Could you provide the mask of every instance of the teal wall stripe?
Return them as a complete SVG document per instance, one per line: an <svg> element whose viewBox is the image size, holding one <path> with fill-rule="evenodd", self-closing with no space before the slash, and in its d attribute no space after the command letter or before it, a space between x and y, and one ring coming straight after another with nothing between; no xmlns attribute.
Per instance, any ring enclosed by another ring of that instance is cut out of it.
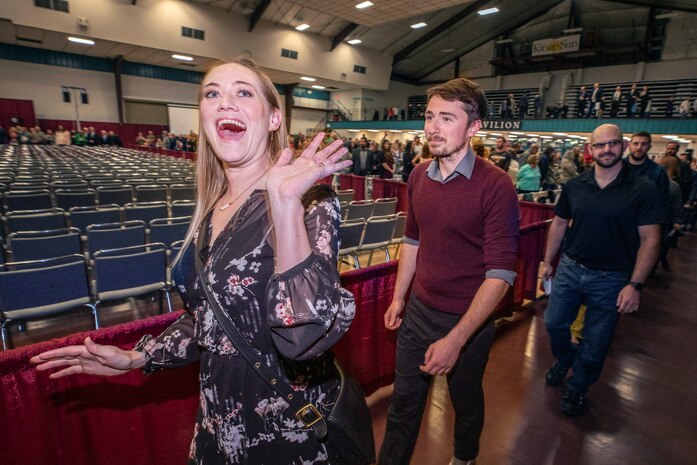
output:
<svg viewBox="0 0 697 465"><path fill-rule="evenodd" d="M0 59L25 62L78 69L107 72L113 72L113 60L104 58L92 57L62 52L52 51L29 47L20 46L8 44L0 44Z"/></svg>

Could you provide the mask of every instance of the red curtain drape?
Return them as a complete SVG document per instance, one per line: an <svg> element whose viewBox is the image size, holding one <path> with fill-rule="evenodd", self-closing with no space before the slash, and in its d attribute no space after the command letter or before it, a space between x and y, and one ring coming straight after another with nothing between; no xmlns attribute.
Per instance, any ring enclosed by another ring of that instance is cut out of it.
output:
<svg viewBox="0 0 697 465"><path fill-rule="evenodd" d="M365 178L362 176L358 176L351 174L340 174L340 190L353 189L354 191L354 196L353 200L365 200Z"/></svg>
<svg viewBox="0 0 697 465"><path fill-rule="evenodd" d="M546 204L524 201L520 201L519 206L521 217L520 223L521 227L541 221L552 219L554 215L554 210L555 206L551 204Z"/></svg>
<svg viewBox="0 0 697 465"><path fill-rule="evenodd" d="M382 198L390 198L394 197L397 198L397 205L396 210L397 212L404 211L406 212L408 208L408 203L407 184L401 181L373 178L373 188L372 195L373 199Z"/></svg>

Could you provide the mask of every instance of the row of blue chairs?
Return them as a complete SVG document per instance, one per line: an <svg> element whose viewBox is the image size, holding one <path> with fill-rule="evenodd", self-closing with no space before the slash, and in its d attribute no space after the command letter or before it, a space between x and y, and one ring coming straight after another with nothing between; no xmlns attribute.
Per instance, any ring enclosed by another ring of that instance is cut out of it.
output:
<svg viewBox="0 0 697 465"><path fill-rule="evenodd" d="M89 206L115 204L122 206L133 203L154 202L158 201L171 203L177 201L195 201L195 186L191 184L174 184L170 185L158 184L151 184L135 186L120 184L122 185L99 186L97 188L81 187L51 190L47 188L2 191L3 211L48 209L54 207L67 209L77 206Z"/></svg>
<svg viewBox="0 0 697 465"><path fill-rule="evenodd" d="M20 261L44 259L74 254L84 254L88 257L94 257L98 251L108 249L135 246L141 246L149 242L164 243L169 250L175 242L183 240L189 228L191 217L153 219L147 224L139 220L109 223L90 224L83 235L79 229L73 227L45 230L25 231L12 233L7 237L6 246L6 254L10 261ZM0 263L5 261L3 255L0 250Z"/></svg>
<svg viewBox="0 0 697 465"><path fill-rule="evenodd" d="M155 292L160 292L160 312L163 308L162 297L166 299L168 311L172 311L169 290L171 286L167 271L167 247L161 243L152 243L144 245L108 249L97 252L92 259L92 279L89 274L85 255L77 254L40 260L7 263L0 267L0 325L3 349L12 348L11 329L12 324L25 325L27 321L40 319L82 307L90 308L96 330L100 326L98 310L99 303L145 295Z"/></svg>

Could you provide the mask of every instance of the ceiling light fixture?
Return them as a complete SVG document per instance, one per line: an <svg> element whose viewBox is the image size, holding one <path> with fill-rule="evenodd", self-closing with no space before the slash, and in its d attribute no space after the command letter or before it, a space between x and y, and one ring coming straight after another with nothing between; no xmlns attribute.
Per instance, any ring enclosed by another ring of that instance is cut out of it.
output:
<svg viewBox="0 0 697 465"><path fill-rule="evenodd" d="M321 90L325 89L325 86L317 85L312 85L311 87L315 89L317 89Z"/></svg>
<svg viewBox="0 0 697 465"><path fill-rule="evenodd" d="M572 34L579 33L583 31L583 28L581 27L577 27L575 28L571 28L563 29L562 32L566 34Z"/></svg>
<svg viewBox="0 0 697 465"><path fill-rule="evenodd" d="M444 48L446 49L442 49L441 52L446 53L450 53L455 51L455 49L453 48Z"/></svg>
<svg viewBox="0 0 697 465"><path fill-rule="evenodd" d="M374 5L371 1L365 1L356 5L355 4L355 8L360 9L364 9L370 7Z"/></svg>
<svg viewBox="0 0 697 465"><path fill-rule="evenodd" d="M304 23L296 27L294 28L299 31L303 31L309 28L311 26L309 25L305 23Z"/></svg>
<svg viewBox="0 0 697 465"><path fill-rule="evenodd" d="M480 9L477 13L482 16L491 14L499 12L499 9L495 7L487 9L481 10Z"/></svg>
<svg viewBox="0 0 697 465"><path fill-rule="evenodd" d="M300 79L306 81L312 82L316 81L316 79L312 77L305 76L301 76Z"/></svg>
<svg viewBox="0 0 697 465"><path fill-rule="evenodd" d="M193 57L182 55L177 54L173 54L172 57L173 58L178 60L187 61L193 61Z"/></svg>
<svg viewBox="0 0 697 465"><path fill-rule="evenodd" d="M346 42L352 45L356 45L361 43L363 42L359 39L351 39L353 40L349 40Z"/></svg>
<svg viewBox="0 0 697 465"><path fill-rule="evenodd" d="M411 28L416 29L418 29L427 26L427 23L423 22L419 22L419 23L414 24L410 26Z"/></svg>
<svg viewBox="0 0 697 465"><path fill-rule="evenodd" d="M72 42L77 43L88 45L94 45L95 41L88 39L70 36L69 38L68 36L68 40Z"/></svg>
<svg viewBox="0 0 697 465"><path fill-rule="evenodd" d="M505 39L497 40L495 43L498 45L508 44L513 42L513 39L509 38Z"/></svg>

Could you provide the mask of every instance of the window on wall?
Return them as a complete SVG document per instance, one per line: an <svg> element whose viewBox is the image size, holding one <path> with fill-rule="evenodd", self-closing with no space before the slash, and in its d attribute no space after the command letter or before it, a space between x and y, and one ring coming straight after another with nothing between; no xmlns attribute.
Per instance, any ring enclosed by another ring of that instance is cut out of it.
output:
<svg viewBox="0 0 697 465"><path fill-rule="evenodd" d="M201 40L205 40L205 31L193 28L182 26L182 36L196 39Z"/></svg>
<svg viewBox="0 0 697 465"><path fill-rule="evenodd" d="M34 5L37 7L45 8L63 12L69 13L69 7L68 0L34 0Z"/></svg>
<svg viewBox="0 0 697 465"><path fill-rule="evenodd" d="M282 57L284 57L297 60L298 58L298 52L296 51L291 50L287 49L282 49L281 54Z"/></svg>
<svg viewBox="0 0 697 465"><path fill-rule="evenodd" d="M356 73L366 74L367 69L365 66L355 65L353 71Z"/></svg>

